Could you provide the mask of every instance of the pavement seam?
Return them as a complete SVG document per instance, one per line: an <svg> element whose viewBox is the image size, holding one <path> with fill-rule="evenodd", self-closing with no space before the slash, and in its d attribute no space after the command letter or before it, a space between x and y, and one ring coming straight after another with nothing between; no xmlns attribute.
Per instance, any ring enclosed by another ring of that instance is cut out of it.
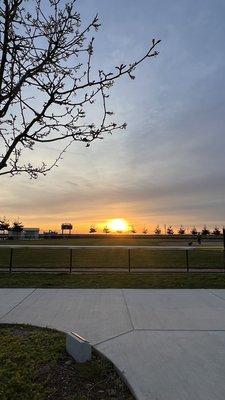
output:
<svg viewBox="0 0 225 400"><path fill-rule="evenodd" d="M128 317L130 322L131 328L131 329L125 332L123 332L117 335L104 340L97 343L93 344L93 346L97 346L101 344L115 339L121 336L125 335L134 331L135 331L135 328L132 319L130 311L125 297L124 290L125 289L121 289L121 291L124 302L127 312Z"/></svg>
<svg viewBox="0 0 225 400"><path fill-rule="evenodd" d="M221 300L225 301L225 298L222 297L215 293L211 290L210 289L206 289L207 291L208 292L214 296L220 299Z"/></svg>
<svg viewBox="0 0 225 400"><path fill-rule="evenodd" d="M135 329L132 319L131 313L128 306L125 295L124 290L125 289L121 289L122 293L122 294L124 301L127 311L130 322L132 329L132 330L136 330Z"/></svg>
<svg viewBox="0 0 225 400"><path fill-rule="evenodd" d="M225 332L225 329L159 329L137 328L136 327L135 332L141 331L148 332L146 331L153 332Z"/></svg>
<svg viewBox="0 0 225 400"><path fill-rule="evenodd" d="M114 336L109 338L93 344L94 347L102 344L115 339L117 338L133 332L134 332L134 329L133 329L126 331Z"/></svg>
<svg viewBox="0 0 225 400"><path fill-rule="evenodd" d="M33 294L37 289L36 287L35 289L26 296L19 302L7 312L0 317L0 321L1 320L7 316L9 314L16 308L19 306Z"/></svg>
<svg viewBox="0 0 225 400"><path fill-rule="evenodd" d="M133 332L135 333L136 332L225 332L225 328L224 331L222 328L221 330L217 329L151 329L139 328L135 328L137 329L132 329L128 331L124 332L109 338L93 344L91 344L95 347L112 340L117 339L117 338Z"/></svg>

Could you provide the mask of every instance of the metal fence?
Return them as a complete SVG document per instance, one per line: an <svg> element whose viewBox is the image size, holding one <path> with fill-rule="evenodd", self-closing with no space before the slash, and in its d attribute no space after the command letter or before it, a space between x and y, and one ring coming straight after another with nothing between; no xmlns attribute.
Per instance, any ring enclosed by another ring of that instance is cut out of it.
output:
<svg viewBox="0 0 225 400"><path fill-rule="evenodd" d="M74 246L33 245L0 245L0 272L66 272L70 273L77 272L100 272L98 271L119 272L125 271L132 272L171 272L175 271L190 272L200 271L209 272L225 272L225 253L223 248L180 246Z"/></svg>

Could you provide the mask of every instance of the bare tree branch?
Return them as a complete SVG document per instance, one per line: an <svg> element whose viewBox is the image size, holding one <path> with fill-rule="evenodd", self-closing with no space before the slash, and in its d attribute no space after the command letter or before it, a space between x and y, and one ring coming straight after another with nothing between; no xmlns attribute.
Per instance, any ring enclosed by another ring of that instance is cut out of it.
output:
<svg viewBox="0 0 225 400"><path fill-rule="evenodd" d="M94 54L94 37L88 38L92 31L97 31L100 26L97 14L86 27L82 27L80 15L76 8L76 0L66 3L62 0L35 0L31 2L24 0L3 0L0 6L0 146L0 175L13 175L26 173L32 178L37 178L39 174L45 174L58 164L66 150L73 142L80 141L89 146L92 141L103 138L105 134L126 128L126 123L118 124L112 121L113 112L108 109L109 90L120 77L126 75L133 79L136 68L147 59L158 55L156 48L161 40L153 40L150 47L140 59L126 65L122 64L107 72L101 69L94 71L92 67L92 62ZM35 166L30 160L30 152L37 144L42 145L61 141L63 145L56 160L50 165L43 164ZM98 124L88 121L88 109L95 101L99 102L101 98L101 113Z"/></svg>

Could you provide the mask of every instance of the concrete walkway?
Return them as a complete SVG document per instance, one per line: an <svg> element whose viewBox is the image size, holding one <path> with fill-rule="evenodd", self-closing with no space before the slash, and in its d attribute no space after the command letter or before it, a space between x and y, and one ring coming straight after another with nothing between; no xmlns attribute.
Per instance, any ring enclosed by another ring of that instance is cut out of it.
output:
<svg viewBox="0 0 225 400"><path fill-rule="evenodd" d="M96 348L110 359L123 373L137 399L144 400L225 400L225 290L171 290L69 289L0 289L0 323L27 323L35 325L52 327L65 332L73 330L88 339Z"/></svg>

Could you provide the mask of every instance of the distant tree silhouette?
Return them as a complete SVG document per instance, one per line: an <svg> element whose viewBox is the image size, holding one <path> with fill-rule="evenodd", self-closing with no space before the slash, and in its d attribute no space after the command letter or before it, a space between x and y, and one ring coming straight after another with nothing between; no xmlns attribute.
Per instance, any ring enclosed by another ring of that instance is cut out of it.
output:
<svg viewBox="0 0 225 400"><path fill-rule="evenodd" d="M213 232L211 232L215 235L221 235L221 233L220 229L216 226L215 225Z"/></svg>
<svg viewBox="0 0 225 400"><path fill-rule="evenodd" d="M93 234L91 233L96 233L97 231L97 230L94 225L91 225L89 231L89 233Z"/></svg>
<svg viewBox="0 0 225 400"><path fill-rule="evenodd" d="M145 226L142 231L142 233L146 235L148 232L148 230Z"/></svg>
<svg viewBox="0 0 225 400"><path fill-rule="evenodd" d="M179 236L180 235L184 235L185 233L185 228L181 225L178 231Z"/></svg>
<svg viewBox="0 0 225 400"><path fill-rule="evenodd" d="M157 225L154 232L156 236L157 235L160 235L161 234L161 230L159 226L160 225Z"/></svg>
<svg viewBox="0 0 225 400"><path fill-rule="evenodd" d="M23 232L24 227L21 221L17 220L18 221L14 221L11 230L17 234L18 237L20 233Z"/></svg>
<svg viewBox="0 0 225 400"><path fill-rule="evenodd" d="M198 233L196 227L195 226L191 229L190 233L193 235L197 235Z"/></svg>
<svg viewBox="0 0 225 400"><path fill-rule="evenodd" d="M110 233L110 230L107 225L105 227L104 225L103 232L103 233L108 234Z"/></svg>
<svg viewBox="0 0 225 400"><path fill-rule="evenodd" d="M169 226L167 229L167 235L173 235L174 234L174 230L173 230L172 226Z"/></svg>
<svg viewBox="0 0 225 400"><path fill-rule="evenodd" d="M135 229L134 225L130 225L129 230L130 233L135 234L136 233L136 229Z"/></svg>
<svg viewBox="0 0 225 400"><path fill-rule="evenodd" d="M210 234L210 232L206 225L204 225L204 226L201 233L203 234L201 235L205 235L205 236Z"/></svg>
<svg viewBox="0 0 225 400"><path fill-rule="evenodd" d="M103 71L101 66L96 68L93 61L94 47L94 37L90 36L92 31L97 31L100 26L97 14L87 26L82 25L76 0L67 1L63 0L2 0L0 4L0 120L1 127L0 144L0 175L13 175L25 173L33 178L37 178L39 174L45 174L58 164L67 148L73 143L79 141L84 143L88 147L95 139L101 139L108 133L112 134L116 130L126 128L126 123L118 124L112 120L113 112L108 107L109 90L119 78L126 75L133 80L135 71L145 60L149 60L158 55L156 48L160 41L153 39L145 54L135 61L121 64L115 67L110 71ZM57 159L48 165L44 162L39 165L33 165L29 160L29 151L42 146L50 145L56 142L61 142L57 147L61 149ZM89 107L96 101L102 105L100 120L97 124L85 117Z"/></svg>
<svg viewBox="0 0 225 400"><path fill-rule="evenodd" d="M0 222L0 232L1 230L4 234L6 230L7 231L8 231L10 226L9 221L7 221L5 217L1 219Z"/></svg>

